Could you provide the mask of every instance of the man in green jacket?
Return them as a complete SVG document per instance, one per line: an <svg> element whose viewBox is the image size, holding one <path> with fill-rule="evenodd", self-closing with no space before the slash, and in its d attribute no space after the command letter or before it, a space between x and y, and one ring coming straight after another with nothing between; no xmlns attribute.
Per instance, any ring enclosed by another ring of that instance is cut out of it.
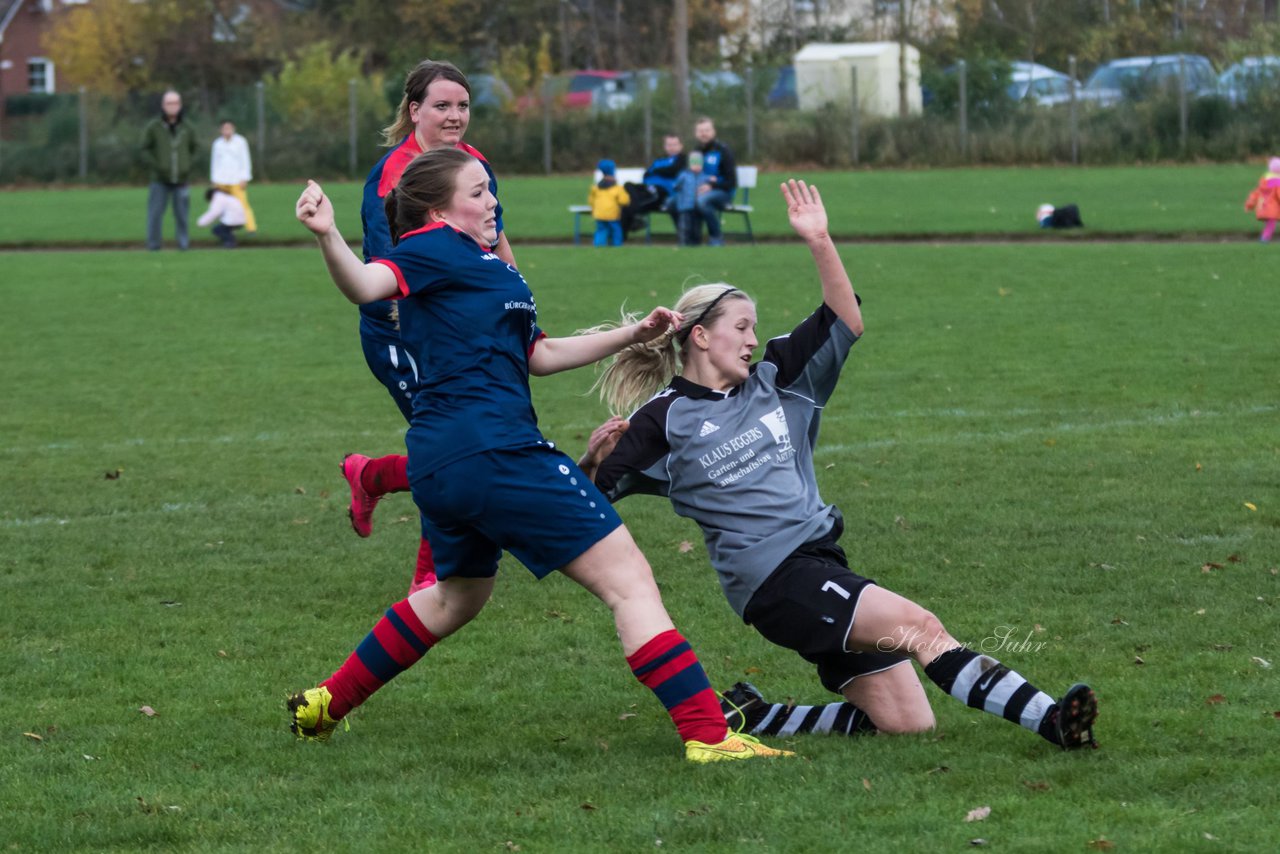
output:
<svg viewBox="0 0 1280 854"><path fill-rule="evenodd" d="M180 93L169 89L162 96L160 116L150 121L143 132L140 150L150 178L147 208L147 248L154 251L161 248L164 210L172 201L178 247L184 251L189 246L188 221L190 202L188 181L198 149L195 130L183 120L182 99Z"/></svg>

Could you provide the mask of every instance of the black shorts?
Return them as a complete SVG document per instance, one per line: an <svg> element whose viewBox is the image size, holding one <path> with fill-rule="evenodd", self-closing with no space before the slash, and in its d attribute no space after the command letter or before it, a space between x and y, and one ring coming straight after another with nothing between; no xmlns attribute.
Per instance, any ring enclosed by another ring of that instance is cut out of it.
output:
<svg viewBox="0 0 1280 854"><path fill-rule="evenodd" d="M846 644L863 587L876 583L849 570L845 554L837 542L838 526L831 535L804 545L792 552L753 594L744 611L744 619L772 643L795 651L816 666L821 682L828 690L837 693L854 678L885 670L906 660L904 656L885 653L847 651Z"/></svg>

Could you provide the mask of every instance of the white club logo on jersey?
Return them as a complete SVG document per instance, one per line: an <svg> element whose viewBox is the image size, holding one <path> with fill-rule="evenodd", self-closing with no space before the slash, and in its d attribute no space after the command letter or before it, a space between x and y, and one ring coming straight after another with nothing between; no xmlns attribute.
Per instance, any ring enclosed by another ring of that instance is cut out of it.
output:
<svg viewBox="0 0 1280 854"><path fill-rule="evenodd" d="M789 430L783 409L781 406L759 419L765 426L769 430L778 446L778 460L785 460L794 454L794 449L790 442Z"/></svg>
<svg viewBox="0 0 1280 854"><path fill-rule="evenodd" d="M717 425L709 421L704 421L699 432L699 437L704 437L719 430L721 428Z"/></svg>

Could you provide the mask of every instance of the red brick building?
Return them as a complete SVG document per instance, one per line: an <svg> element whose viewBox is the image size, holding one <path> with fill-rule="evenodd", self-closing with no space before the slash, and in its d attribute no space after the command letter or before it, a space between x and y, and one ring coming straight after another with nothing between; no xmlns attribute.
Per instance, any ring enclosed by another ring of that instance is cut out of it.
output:
<svg viewBox="0 0 1280 854"><path fill-rule="evenodd" d="M51 13L58 5L80 5L86 0L0 0L0 118L5 115L6 101L9 96L36 93L52 94L58 91L55 62L45 53L42 44L44 35L51 25Z"/></svg>

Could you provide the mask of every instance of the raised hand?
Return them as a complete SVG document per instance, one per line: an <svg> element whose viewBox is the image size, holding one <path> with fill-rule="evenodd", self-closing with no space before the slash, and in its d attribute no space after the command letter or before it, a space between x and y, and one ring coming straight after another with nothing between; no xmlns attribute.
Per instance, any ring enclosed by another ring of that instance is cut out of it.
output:
<svg viewBox="0 0 1280 854"><path fill-rule="evenodd" d="M791 179L781 184L781 191L786 203L791 226L799 236L807 241L823 238L828 235L828 218L818 190L815 186L811 186L802 181Z"/></svg>
<svg viewBox="0 0 1280 854"><path fill-rule="evenodd" d="M318 183L309 179L297 202L295 211L297 219L318 237L327 234L334 226L334 212L331 202Z"/></svg>
<svg viewBox="0 0 1280 854"><path fill-rule="evenodd" d="M645 343L657 339L670 329L679 330L680 326L684 319L682 314L662 306L656 308L647 316L635 325L637 343Z"/></svg>

